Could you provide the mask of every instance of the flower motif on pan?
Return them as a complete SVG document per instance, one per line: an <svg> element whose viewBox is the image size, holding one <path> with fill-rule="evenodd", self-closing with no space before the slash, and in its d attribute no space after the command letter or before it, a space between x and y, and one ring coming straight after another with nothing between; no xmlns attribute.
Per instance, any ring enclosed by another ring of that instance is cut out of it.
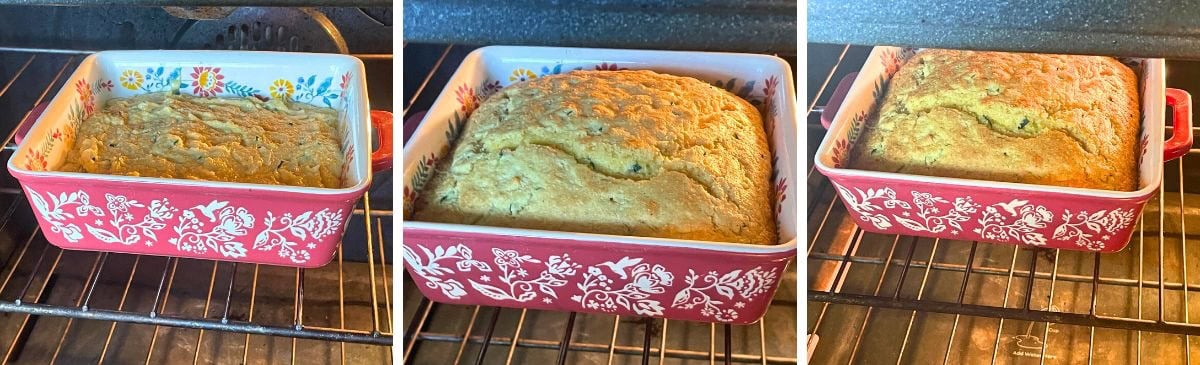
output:
<svg viewBox="0 0 1200 365"><path fill-rule="evenodd" d="M496 264L502 267L508 266L517 267L519 266L521 262L530 261L535 261L528 255L521 256L516 250L503 250L494 248L492 251L496 257L495 260Z"/></svg>
<svg viewBox="0 0 1200 365"><path fill-rule="evenodd" d="M831 154L831 158L834 168L840 168L845 167L848 158L849 144L846 139L839 138L832 146Z"/></svg>
<svg viewBox="0 0 1200 365"><path fill-rule="evenodd" d="M738 269L722 274L713 270L702 276L690 268L684 280L687 286L676 295L671 307L689 310L699 307L701 316L710 317L718 321L727 322L735 320L739 317L738 309L743 309L746 301L767 292L779 276L775 269L765 270L760 267L756 267L745 271ZM743 299L733 304L736 309L725 307L730 302L739 299Z"/></svg>
<svg viewBox="0 0 1200 365"><path fill-rule="evenodd" d="M456 100L460 103L462 111L469 114L477 108L479 100L474 89L464 83L455 89Z"/></svg>
<svg viewBox="0 0 1200 365"><path fill-rule="evenodd" d="M214 200L208 204L196 206L183 211L178 217L178 223L173 229L178 236L167 240L179 250L199 255L205 255L210 251L217 253L225 257L237 258L246 257L246 250L243 243L237 240L248 233L248 229L253 228L255 220L245 208L230 206L228 201L218 201Z"/></svg>
<svg viewBox="0 0 1200 365"><path fill-rule="evenodd" d="M539 292L547 298L558 298L557 289L567 284L567 278L576 274L577 270L581 265L573 262L567 253L560 256L550 256L544 262L529 255L523 255L514 250L506 250L493 247L492 252L495 257L494 261L499 269L497 277L498 282L494 284L487 284L468 279L470 286L481 294L496 300L510 300L520 302L526 302L539 296ZM532 273L528 270L539 270L535 267L545 265L545 269ZM526 264L542 264L540 265L524 265Z"/></svg>
<svg viewBox="0 0 1200 365"><path fill-rule="evenodd" d="M997 203L984 208L982 218L978 220L980 227L972 230L976 233L989 240L1015 240L1035 246L1042 246L1046 244L1046 240L1043 234L1039 232L1053 219L1053 214L1045 206L1032 204L1025 200L1014 199L1008 202Z"/></svg>
<svg viewBox="0 0 1200 365"><path fill-rule="evenodd" d="M272 84L269 92L272 98L281 99L290 99L291 95L295 92L295 87L291 81L284 79L279 79Z"/></svg>
<svg viewBox="0 0 1200 365"><path fill-rule="evenodd" d="M538 76L532 71L528 69L518 68L513 71L509 77L509 81L514 82L525 81L533 79Z"/></svg>
<svg viewBox="0 0 1200 365"><path fill-rule="evenodd" d="M111 218L108 222L113 229L108 229L101 220L96 220L95 225L85 224L86 231L101 241L107 243L119 243L127 246L143 241L148 246L152 246L151 240L158 241L158 231L166 227L165 221L174 217L177 208L170 206L169 199L153 200L147 205L121 195L105 194L108 210ZM130 211L134 208L141 208L145 210L146 214L139 213L136 218ZM135 222L138 217L142 220Z"/></svg>
<svg viewBox="0 0 1200 365"><path fill-rule="evenodd" d="M349 144L344 150L342 167L339 174L343 182L348 181L351 177L349 174L350 168L354 163L354 158L353 160L355 150L354 149L353 144ZM344 137L343 140L350 140Z"/></svg>
<svg viewBox="0 0 1200 365"><path fill-rule="evenodd" d="M909 218L893 215L897 222L911 230L938 233L944 231L949 227L961 232L963 229L960 223L968 220L971 214L977 211L979 204L974 203L970 197L956 198L952 205L952 209L948 209L943 213L937 204L951 203L944 198L923 192L912 191L913 202L917 209L916 218Z"/></svg>
<svg viewBox="0 0 1200 365"><path fill-rule="evenodd" d="M1073 212L1067 208L1062 215L1063 223L1056 228L1053 234L1054 239L1069 241L1073 240L1076 245L1093 251L1098 251L1104 249L1109 238L1132 224L1137 218L1133 209L1125 210L1120 209L1112 210L1101 210L1090 213L1086 211L1079 211ZM1100 236L1098 241L1095 236Z"/></svg>
<svg viewBox="0 0 1200 365"><path fill-rule="evenodd" d="M870 222L878 229L887 229L893 227L891 220L883 213L883 209L892 209L898 207L911 210L911 205L904 201L898 200L896 192L892 188L869 189L865 192L858 188L854 188L857 194L838 184L833 184L839 191L847 207L859 213L863 219Z"/></svg>
<svg viewBox="0 0 1200 365"><path fill-rule="evenodd" d="M776 92L779 82L778 78L772 75L765 80L763 90L765 99L771 99L775 96Z"/></svg>
<svg viewBox="0 0 1200 365"><path fill-rule="evenodd" d="M885 69L884 72L885 75L891 75L898 71L902 63L899 58L895 53L889 52L885 52L882 58L882 62Z"/></svg>
<svg viewBox="0 0 1200 365"><path fill-rule="evenodd" d="M41 170L46 170L48 166L45 155L40 151L35 150L31 153L30 157L30 161L32 161L32 164L27 164L26 169L32 170L31 167L35 167Z"/></svg>
<svg viewBox="0 0 1200 365"><path fill-rule="evenodd" d="M90 197L82 190L68 193L62 192L56 195L52 192L45 192L45 196L31 189L26 189L37 212L45 221L51 225L50 232L62 234L64 239L73 243L83 238L82 231L72 220L89 216L98 217L103 217L104 213L100 208L90 204ZM74 206L75 210L71 210L69 206Z"/></svg>
<svg viewBox="0 0 1200 365"><path fill-rule="evenodd" d="M182 79L183 71L183 67L176 67L168 69L162 66L156 67L150 67L142 71L127 70L122 73L122 85L128 89L133 90L139 90L147 92L160 92L164 91L176 94L191 84L191 82Z"/></svg>
<svg viewBox="0 0 1200 365"><path fill-rule="evenodd" d="M1028 200L1008 198L997 202L978 203L970 196L939 196L934 193L911 191L911 201L900 200L892 188L872 188L852 187L852 190L834 183L847 209L856 213L859 224L883 230L893 229L895 222L905 229L916 232L949 233L957 239L1007 243L1058 248L1073 246L1092 251L1104 251L1117 238L1130 233L1131 227L1137 218L1136 210L1128 207L1115 209L1089 210L1064 209L1050 205L1037 204Z"/></svg>
<svg viewBox="0 0 1200 365"><path fill-rule="evenodd" d="M588 267L583 276L583 281L576 286L583 294L571 296L571 300L587 308L607 312L613 312L620 308L646 316L661 316L665 308L652 296L664 293L666 288L672 285L675 277L660 264L643 263L643 258L624 257L616 262L609 261Z"/></svg>
<svg viewBox="0 0 1200 365"><path fill-rule="evenodd" d="M614 63L609 63L605 62L595 66L595 70L600 71L610 71L627 70L627 68L623 68L618 66L618 64Z"/></svg>
<svg viewBox="0 0 1200 365"><path fill-rule="evenodd" d="M433 250L421 245L413 244L406 244L402 246L404 262L413 270L416 275L427 280L424 284L428 288L440 290L445 297L452 299L458 299L468 294L460 281L450 277L457 272L469 272L473 270L490 273L494 271L487 263L473 259L473 253L468 247L462 244L452 245L447 247L435 246ZM491 282L490 276L480 276L480 281ZM420 254L416 249L420 250Z"/></svg>
<svg viewBox="0 0 1200 365"><path fill-rule="evenodd" d="M1148 144L1149 140L1148 136L1143 134L1139 143L1140 145L1140 159L1139 163L1144 163L1147 156Z"/></svg>
<svg viewBox="0 0 1200 365"><path fill-rule="evenodd" d="M327 208L316 212L308 211L295 215L291 213L277 214L269 210L263 222L266 228L257 235L252 248L258 251L275 251L279 257L288 259L295 263L305 263L311 258L310 250L317 248L314 240L318 240L335 233L343 219L342 209L335 212Z"/></svg>
<svg viewBox="0 0 1200 365"><path fill-rule="evenodd" d="M220 75L220 68L206 67L194 67L193 71L190 75L192 78L191 86L193 87L193 93L198 96L209 97L214 96L222 92L225 85L224 81L224 75Z"/></svg>
<svg viewBox="0 0 1200 365"><path fill-rule="evenodd" d="M79 98L83 105L85 115L91 115L95 109L95 97L91 85L85 80L81 79L76 82L76 89L79 94Z"/></svg>
<svg viewBox="0 0 1200 365"><path fill-rule="evenodd" d="M781 178L776 185L776 215L782 214L783 203L787 198L787 193L788 183L786 178Z"/></svg>
<svg viewBox="0 0 1200 365"><path fill-rule="evenodd" d="M916 54L915 49L907 48L896 51L884 51L881 58L884 69L885 76L890 78L893 75L910 59Z"/></svg>
<svg viewBox="0 0 1200 365"><path fill-rule="evenodd" d="M494 81L486 81L481 85L477 94L477 100L484 100L493 94L499 91L502 87L499 80Z"/></svg>
<svg viewBox="0 0 1200 365"><path fill-rule="evenodd" d="M340 91L336 89L332 89L334 77L329 76L319 80L315 74L307 77L300 76L296 80L294 85L295 93L290 95L294 101L312 104L319 99L327 107L333 107L333 102L342 96ZM347 105L343 103L340 105Z"/></svg>
<svg viewBox="0 0 1200 365"><path fill-rule="evenodd" d="M560 63L553 66L554 67L544 66L540 69L542 71L540 76L544 76L561 74L562 70L563 64Z"/></svg>

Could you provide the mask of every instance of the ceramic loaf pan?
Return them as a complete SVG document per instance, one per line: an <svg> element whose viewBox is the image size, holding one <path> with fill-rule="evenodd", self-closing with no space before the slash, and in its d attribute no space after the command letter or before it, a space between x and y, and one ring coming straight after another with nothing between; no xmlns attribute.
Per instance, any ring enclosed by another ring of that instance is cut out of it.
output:
<svg viewBox="0 0 1200 365"><path fill-rule="evenodd" d="M84 60L34 122L8 162L8 169L19 181L49 242L65 249L119 252L301 267L320 267L331 260L356 202L370 184L372 169L390 169L391 141L391 113L369 111L362 61L350 56L291 53L217 51L116 51L95 53ZM111 99L163 91L209 97L236 97L283 98L338 110L345 162L342 188L332 189L60 172L54 171L63 161L74 140L76 127ZM380 132L379 150L371 152L371 122Z"/></svg>
<svg viewBox="0 0 1200 365"><path fill-rule="evenodd" d="M520 47L485 47L467 56L405 146L404 189L405 208L410 210L417 194L433 173L438 160L444 158L474 107L495 91L517 81L580 69L597 70L643 69L696 78L721 86L761 107L772 150L780 243L775 245L752 245L404 221L404 263L425 296L437 302L612 314L713 322L751 323L763 315L796 248L795 154L796 149L795 98L792 74L786 62L770 56L714 53Z"/></svg>
<svg viewBox="0 0 1200 365"><path fill-rule="evenodd" d="M891 77L917 50L892 47L875 47L861 70L850 85L845 79L831 100L829 109L838 111L832 120L823 120L829 130L815 156L815 167L830 179L844 205L863 230L872 232L1035 246L1048 248L1102 252L1117 252L1126 246L1146 201L1155 194L1160 185L1164 161L1181 157L1190 149L1192 141L1190 95L1182 90L1165 88L1165 68L1163 59L1125 59L1139 73L1141 113L1139 172L1139 185L1136 191L1125 192L925 176L845 168L846 159L871 111L884 95L883 91ZM1173 107L1173 136L1164 142L1164 106Z"/></svg>

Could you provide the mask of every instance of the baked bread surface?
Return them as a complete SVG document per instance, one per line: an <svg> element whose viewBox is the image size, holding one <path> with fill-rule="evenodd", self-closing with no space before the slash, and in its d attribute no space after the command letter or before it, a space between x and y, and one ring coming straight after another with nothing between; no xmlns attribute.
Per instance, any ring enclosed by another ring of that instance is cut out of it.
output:
<svg viewBox="0 0 1200 365"><path fill-rule="evenodd" d="M74 144L60 171L136 176L331 188L340 188L343 161L337 115L334 110L274 99L266 103L255 98L211 98L155 93L108 101L104 108L79 124Z"/></svg>
<svg viewBox="0 0 1200 365"><path fill-rule="evenodd" d="M1104 57L940 50L923 50L904 64L892 78L877 116L868 120L850 159L850 168L924 175L1123 191L1137 189L1137 146L1139 135L1138 81L1132 70L1113 58Z"/></svg>
<svg viewBox="0 0 1200 365"><path fill-rule="evenodd" d="M751 104L722 89L691 78L666 75L648 71L579 71L542 77L508 86L483 102L471 116L451 156L445 159L418 198L413 213L414 220L578 232L760 244L776 244L770 182L770 154L760 114Z"/></svg>

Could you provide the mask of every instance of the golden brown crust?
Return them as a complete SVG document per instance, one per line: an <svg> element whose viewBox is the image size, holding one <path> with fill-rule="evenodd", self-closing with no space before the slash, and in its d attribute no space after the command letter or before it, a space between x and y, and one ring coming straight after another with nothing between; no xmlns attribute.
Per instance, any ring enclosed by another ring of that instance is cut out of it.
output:
<svg viewBox="0 0 1200 365"><path fill-rule="evenodd" d="M341 188L342 152L335 110L277 100L263 102L253 98L210 98L156 93L109 101L103 110L80 123L75 141L60 171L137 176L332 188Z"/></svg>
<svg viewBox="0 0 1200 365"><path fill-rule="evenodd" d="M1133 71L1113 58L1105 57L938 50L924 50L905 63L893 77L877 116L869 120L851 158L851 168L927 175L1123 191L1135 190L1137 186L1136 149L1139 125L1138 83Z"/></svg>
<svg viewBox="0 0 1200 365"><path fill-rule="evenodd" d="M544 77L507 87L481 104L471 117L451 157L439 169L416 202L415 220L568 231L772 245L777 240L771 200L769 151L759 112L749 103L721 89L690 78L658 74L650 71L580 71Z"/></svg>

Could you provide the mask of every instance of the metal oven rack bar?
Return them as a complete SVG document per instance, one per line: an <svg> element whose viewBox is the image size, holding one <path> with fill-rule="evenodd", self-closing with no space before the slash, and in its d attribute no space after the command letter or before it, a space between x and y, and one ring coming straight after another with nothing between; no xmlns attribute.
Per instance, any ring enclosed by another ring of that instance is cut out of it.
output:
<svg viewBox="0 0 1200 365"><path fill-rule="evenodd" d="M628 363L688 364L705 362L710 363L796 364L797 360L794 347L796 326L794 293L796 274L794 266L789 268L766 316L757 323L745 326L721 325L579 313L564 313L534 310L440 304L422 296L406 273L404 281L404 339L400 344L405 364L443 363L506 364L550 362L558 364L589 363L623 364ZM431 105L438 92L472 47L453 45L405 44L405 81L405 100L406 136L415 128L422 111Z"/></svg>
<svg viewBox="0 0 1200 365"><path fill-rule="evenodd" d="M390 359L392 288L388 228L392 222L390 210L372 210L369 192L351 219L351 229L359 229L340 245L336 261L320 269L301 269L189 259L63 250L47 243L34 220L29 205L11 177L3 173L0 191L0 354L0 362L49 360L71 363L93 361L161 363L183 361L179 356L186 356L194 362L283 361L325 356L328 362L357 362L366 354L378 359ZM26 60L10 75L0 75L0 102L39 91L25 110L49 100L84 56L73 51L5 48L0 56ZM350 262L342 257L347 249L366 251L367 262ZM0 158L7 159L15 150L14 131L7 134ZM323 347L333 353L312 354L310 340L335 341ZM45 81L30 70L42 67L55 76ZM275 355L273 346L285 349Z"/></svg>
<svg viewBox="0 0 1200 365"><path fill-rule="evenodd" d="M1119 253L1103 254L867 233L856 227L825 177L811 168L811 159L824 131L819 121L822 105L841 76L858 69L871 47L810 44L810 101L808 115L810 135L808 190L809 334L817 334L813 363L1023 363L1141 363L1144 358L1154 363L1191 363L1200 324L1190 318L1200 281L1188 266L1198 260L1189 238L1189 225L1194 239L1197 217L1195 189L1188 181L1200 149L1193 149L1185 158L1166 163L1161 193L1149 202L1129 246ZM1167 62L1174 73L1192 75L1198 63Z"/></svg>

